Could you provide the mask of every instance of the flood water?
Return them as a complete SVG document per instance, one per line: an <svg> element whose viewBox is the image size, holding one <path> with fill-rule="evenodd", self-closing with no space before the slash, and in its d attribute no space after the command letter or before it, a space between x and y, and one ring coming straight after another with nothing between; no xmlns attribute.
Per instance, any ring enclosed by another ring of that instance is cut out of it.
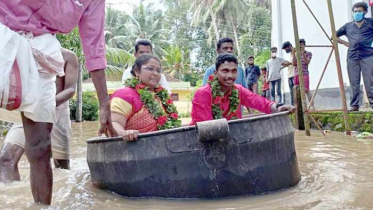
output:
<svg viewBox="0 0 373 210"><path fill-rule="evenodd" d="M243 209L266 209L271 210L296 209L373 209L373 145L371 141L358 141L341 133L329 133L325 138L317 131L312 132L312 137L306 137L303 132L296 132L296 146L299 166L301 171L302 179L298 185L289 189L264 195L217 200L190 200L142 199L130 199L119 196L112 193L97 189L90 184L90 175L86 160L86 139L95 136L97 129L97 123L92 122L73 124L74 137L72 141L71 171L54 169L54 185L52 206L47 207L34 204L30 190L29 177L29 164L24 156L19 164L22 181L9 184L0 183L0 209L62 209L70 210L91 209L103 210L110 209L176 209L181 210L186 209L190 210L197 209L234 210Z"/></svg>

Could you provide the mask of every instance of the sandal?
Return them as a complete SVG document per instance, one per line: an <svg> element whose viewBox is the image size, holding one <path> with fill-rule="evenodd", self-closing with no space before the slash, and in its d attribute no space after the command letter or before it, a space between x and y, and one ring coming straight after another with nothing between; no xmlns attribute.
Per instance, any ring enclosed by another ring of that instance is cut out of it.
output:
<svg viewBox="0 0 373 210"><path fill-rule="evenodd" d="M353 106L351 107L350 107L349 111L352 112L359 111L359 107L357 106Z"/></svg>

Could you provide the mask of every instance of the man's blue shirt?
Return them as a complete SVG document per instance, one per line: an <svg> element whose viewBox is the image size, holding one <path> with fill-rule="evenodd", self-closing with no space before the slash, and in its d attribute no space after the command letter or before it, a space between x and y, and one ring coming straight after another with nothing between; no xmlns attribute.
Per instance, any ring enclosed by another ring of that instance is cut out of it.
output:
<svg viewBox="0 0 373 210"><path fill-rule="evenodd" d="M245 79L244 71L242 67L240 66L238 66L237 79L236 77L235 83L238 84L242 85L243 87L247 88L247 85ZM213 74L214 74L215 69L215 65L213 65L206 69L204 76L202 86L203 84L203 86L207 84L209 76Z"/></svg>

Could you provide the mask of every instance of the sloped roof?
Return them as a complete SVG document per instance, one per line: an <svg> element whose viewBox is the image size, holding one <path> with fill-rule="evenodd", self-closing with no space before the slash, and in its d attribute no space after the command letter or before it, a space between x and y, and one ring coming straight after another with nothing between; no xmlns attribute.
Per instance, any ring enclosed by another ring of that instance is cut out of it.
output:
<svg viewBox="0 0 373 210"><path fill-rule="evenodd" d="M167 81L170 82L181 82L181 81L175 78L168 74L164 74L166 78Z"/></svg>
<svg viewBox="0 0 373 210"><path fill-rule="evenodd" d="M170 85L171 90L187 90L191 89L191 87L190 82L169 82L169 87Z"/></svg>

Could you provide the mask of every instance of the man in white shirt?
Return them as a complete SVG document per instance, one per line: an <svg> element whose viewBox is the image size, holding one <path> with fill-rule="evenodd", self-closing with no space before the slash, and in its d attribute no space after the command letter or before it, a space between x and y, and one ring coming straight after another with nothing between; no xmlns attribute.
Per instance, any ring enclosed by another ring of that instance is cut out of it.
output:
<svg viewBox="0 0 373 210"><path fill-rule="evenodd" d="M294 68L295 68L292 64L292 62L285 62L285 67L288 67L288 80L290 92L291 102L292 105L294 105L293 86L294 88ZM286 53L291 54L292 50L293 52L293 47L291 43L288 41L287 41L283 43L282 48L282 49L286 51ZM292 61L293 59L291 56L290 60Z"/></svg>
<svg viewBox="0 0 373 210"><path fill-rule="evenodd" d="M152 54L152 45L150 41L142 39L143 40L138 40L135 45L135 49L134 56L137 58L142 55L147 54ZM168 93L171 94L171 90L164 74L162 72L161 77L160 84L163 88L167 89ZM131 72L132 66L130 66L123 72L122 81L123 85L124 83L124 81L132 77Z"/></svg>
<svg viewBox="0 0 373 210"><path fill-rule="evenodd" d="M269 82L270 86L270 97L271 101L276 101L275 98L276 91L279 98L278 103L282 105L281 85L281 73L282 67L286 61L286 60L280 57L277 57L277 47L273 47L269 50L271 50L271 59L270 59L266 62L267 72L267 82Z"/></svg>

